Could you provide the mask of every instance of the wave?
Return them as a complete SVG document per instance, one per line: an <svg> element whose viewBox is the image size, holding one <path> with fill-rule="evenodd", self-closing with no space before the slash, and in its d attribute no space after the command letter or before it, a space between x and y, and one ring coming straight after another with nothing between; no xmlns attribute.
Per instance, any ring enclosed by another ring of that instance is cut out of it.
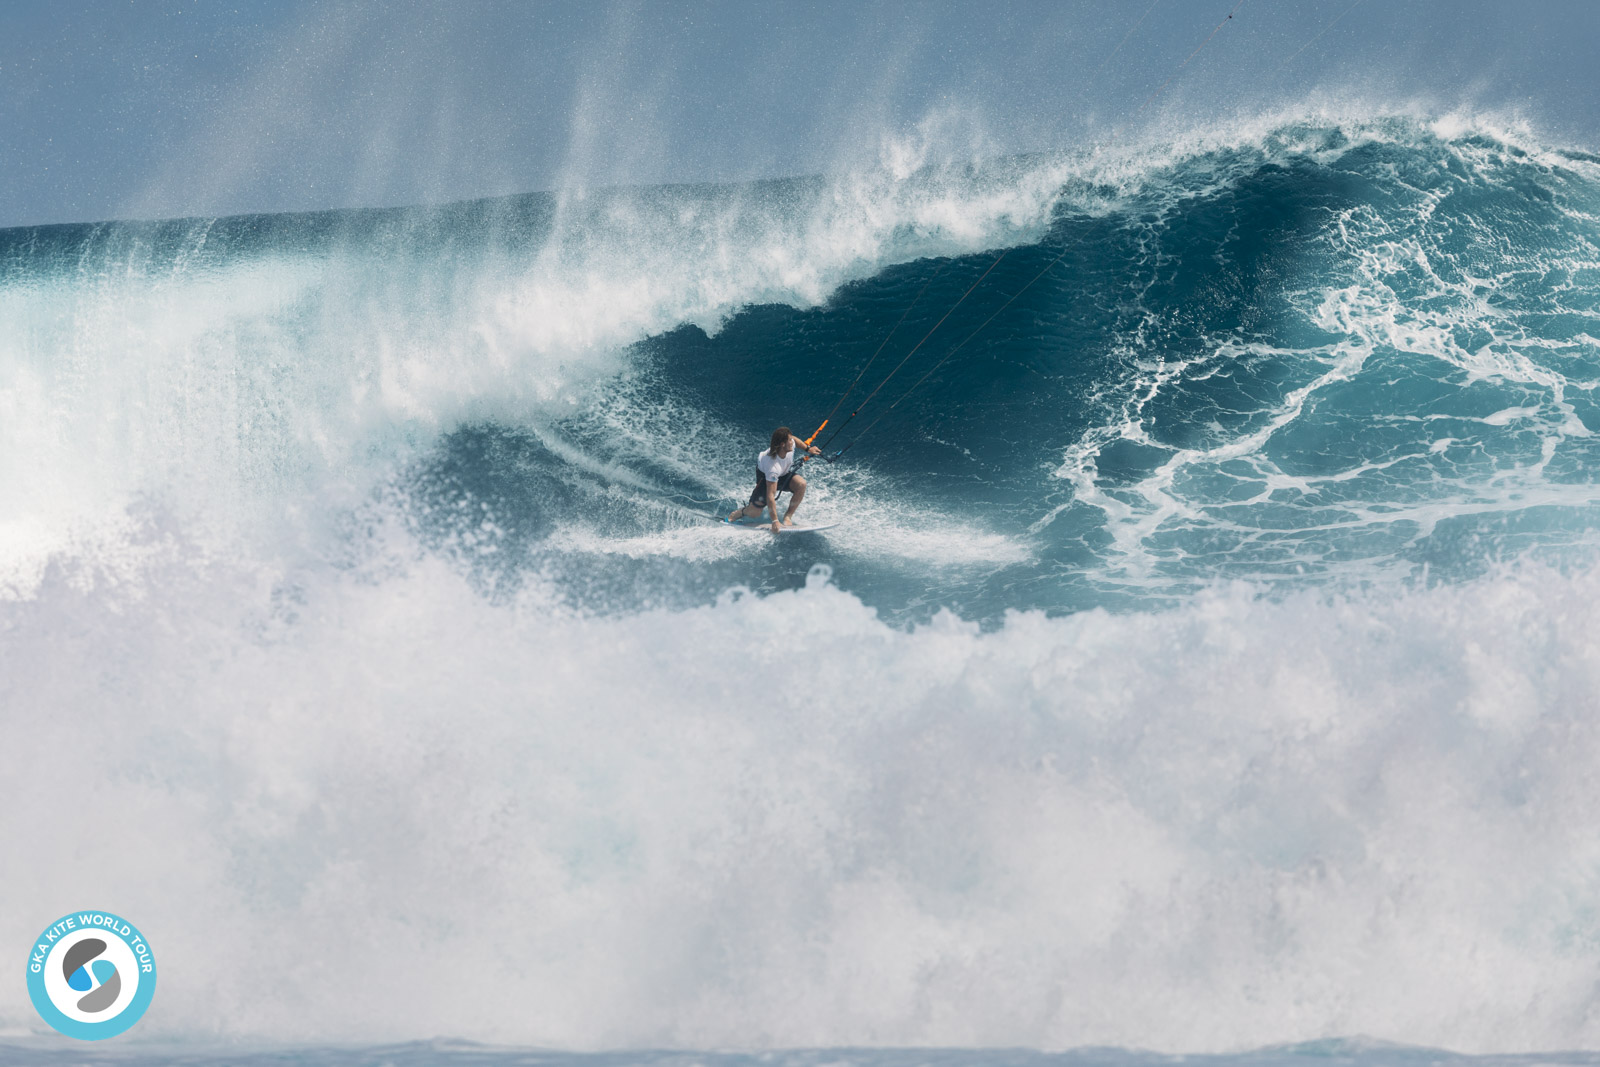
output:
<svg viewBox="0 0 1600 1067"><path fill-rule="evenodd" d="M439 208L30 228L0 232L0 315L16 327L0 345L0 388L7 399L2 449L12 460L0 473L16 506L3 538L14 584L36 578L41 561L113 519L139 494L158 492L170 503L199 502L195 522L221 511L259 521L251 506L352 477L361 490L442 433L477 420L534 429L583 406L587 389L628 369L628 345L689 322L713 331L745 305L774 301L815 306L842 282L906 258L966 251L1040 232L1059 182L1051 165L999 165L984 173L929 169L723 187L692 186L525 196Z"/></svg>
<svg viewBox="0 0 1600 1067"><path fill-rule="evenodd" d="M25 591L51 554L126 536L128 506L147 496L228 538L264 526L281 541L283 513L348 508L393 485L440 544L483 535L453 526L463 508L499 532L496 583L549 565L578 571L633 558L645 584L681 585L684 568L719 550L683 526L741 496L746 452L775 422L818 420L906 311L883 368L954 310L879 409L1020 291L1021 296L840 466L819 477L811 508L883 531L824 561L870 573L875 605L917 617L915 570L930 559L969 560L943 601L988 618L1011 606L1064 610L1183 596L1217 578L1294 584L1461 572L1521 551L1586 551L1591 518L1597 174L1584 158L1518 142L1516 133L1453 120L1383 119L1320 125L1305 121L1195 136L1177 145L916 168L892 152L880 171L837 178L532 196L427 209L13 230L0 237L0 309L18 327L0 349L9 516L3 527L8 586ZM690 602L739 577L744 557L696 585ZM1014 249L967 301L959 298L1006 247Z"/></svg>
<svg viewBox="0 0 1600 1067"><path fill-rule="evenodd" d="M1600 176L1592 157L1480 121L1298 116L1125 149L948 163L888 153L878 171L789 181L526 196L436 208L35 228L0 235L0 699L14 795L52 798L0 811L1 841L29 866L1 920L54 913L89 885L151 935L165 966L157 1034L364 1042L444 1035L568 1047L954 1045L1228 1050L1351 1034L1478 1051L1594 1046L1595 602ZM804 516L842 520L837 538L733 538L705 519L748 492L751 458L776 422L814 426L886 336L885 367L933 333L841 461L814 466ZM29 1005L0 990L0 1033L28 1027ZM903 390L1001 311L916 391Z"/></svg>

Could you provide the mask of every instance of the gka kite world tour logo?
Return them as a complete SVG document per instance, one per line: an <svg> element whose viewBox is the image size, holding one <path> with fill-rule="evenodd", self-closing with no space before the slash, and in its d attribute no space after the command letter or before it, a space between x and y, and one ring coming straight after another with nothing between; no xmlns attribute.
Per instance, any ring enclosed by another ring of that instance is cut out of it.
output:
<svg viewBox="0 0 1600 1067"><path fill-rule="evenodd" d="M94 1041L123 1033L142 1017L154 996L156 980L155 960L148 944L138 930L115 914L98 911L80 911L64 916L38 936L30 954L27 979L30 996L40 1015L59 1032L71 1037Z"/></svg>

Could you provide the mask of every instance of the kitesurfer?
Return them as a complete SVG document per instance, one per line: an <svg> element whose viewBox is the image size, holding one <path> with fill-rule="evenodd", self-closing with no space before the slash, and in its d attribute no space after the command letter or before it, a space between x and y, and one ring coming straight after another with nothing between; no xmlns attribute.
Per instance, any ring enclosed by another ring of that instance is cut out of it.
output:
<svg viewBox="0 0 1600 1067"><path fill-rule="evenodd" d="M726 521L734 522L744 518L759 518L764 510L770 507L772 515L771 528L775 534L781 531L776 497L779 492L791 492L791 500L781 520L781 525L789 525L805 495L806 481L797 471L804 457L820 455L820 449L809 445L795 437L789 428L785 426L776 429L771 436L769 447L758 454L756 484L747 505L730 513Z"/></svg>

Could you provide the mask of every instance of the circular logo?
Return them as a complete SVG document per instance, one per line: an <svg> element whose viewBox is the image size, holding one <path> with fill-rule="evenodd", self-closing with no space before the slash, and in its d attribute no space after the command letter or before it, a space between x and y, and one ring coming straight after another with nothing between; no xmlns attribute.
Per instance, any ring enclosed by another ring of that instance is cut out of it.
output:
<svg viewBox="0 0 1600 1067"><path fill-rule="evenodd" d="M140 932L128 922L109 912L86 910L65 915L39 935L30 951L27 980L30 996L40 1015L58 1032L83 1040L99 1040L123 1033L142 1017L154 996L157 972L152 951Z"/></svg>

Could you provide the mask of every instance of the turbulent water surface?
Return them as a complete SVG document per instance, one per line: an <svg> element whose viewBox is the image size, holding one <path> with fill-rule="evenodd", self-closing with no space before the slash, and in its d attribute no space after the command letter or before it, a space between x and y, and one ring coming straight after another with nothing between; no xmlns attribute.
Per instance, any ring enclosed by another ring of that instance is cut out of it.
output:
<svg viewBox="0 0 1600 1067"><path fill-rule="evenodd" d="M88 903L134 918L161 956L162 990L139 1032L151 1040L365 1042L451 1035L524 1046L746 1048L924 1045L1228 1052L1353 1034L1482 1053L1600 1046L1599 586L1593 529L1600 518L1600 160L1478 121L1380 117L1240 125L1154 150L1021 157L749 184L588 191L414 209L0 230L0 693L10 783L50 804L0 809L10 877L0 928L18 946L63 909ZM756 453L778 422L809 434L881 347L835 426L911 351L905 365L812 466L802 520L839 523L827 536L774 540L707 522L749 493ZM311 1062L552 1062L541 1054L413 1046L301 1054ZM1359 1042L1252 1054L1236 1062L1435 1062L1445 1055ZM0 992L0 1034L39 1026L18 982ZM896 1054L839 1052L761 1062L894 1063ZM1166 1063L1132 1051L1061 1062Z"/></svg>

